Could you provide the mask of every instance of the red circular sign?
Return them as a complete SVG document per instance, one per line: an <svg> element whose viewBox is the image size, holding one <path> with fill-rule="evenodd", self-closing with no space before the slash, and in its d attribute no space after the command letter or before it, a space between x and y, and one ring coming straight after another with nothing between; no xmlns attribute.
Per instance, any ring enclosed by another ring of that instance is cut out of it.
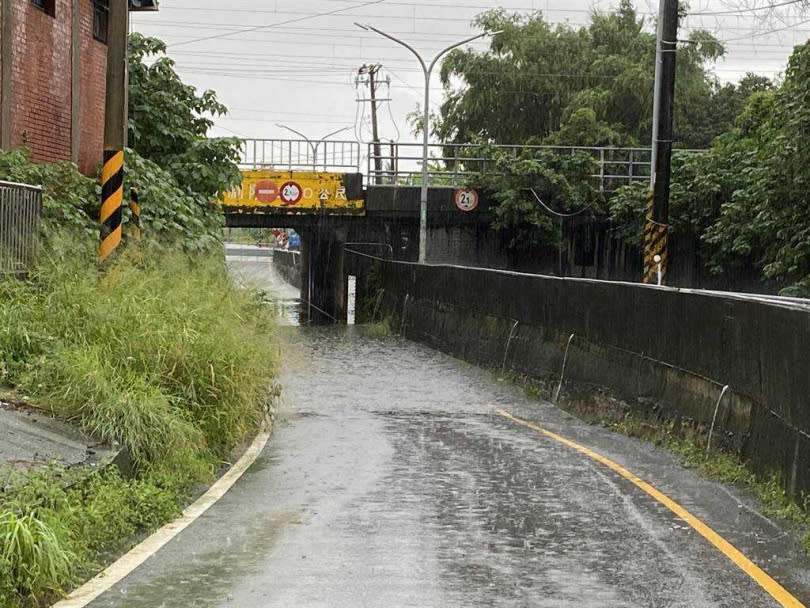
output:
<svg viewBox="0 0 810 608"><path fill-rule="evenodd" d="M456 191L455 197L456 205L462 211L467 212L475 210L479 203L479 196L476 190L472 189L461 189Z"/></svg>
<svg viewBox="0 0 810 608"><path fill-rule="evenodd" d="M268 204L273 202L278 198L279 192L277 184L270 180L262 180L256 184L255 191L255 198L260 202Z"/></svg>
<svg viewBox="0 0 810 608"><path fill-rule="evenodd" d="M287 205L294 205L298 203L303 196L303 188L296 181L289 181L281 185L280 192L280 196L283 203Z"/></svg>

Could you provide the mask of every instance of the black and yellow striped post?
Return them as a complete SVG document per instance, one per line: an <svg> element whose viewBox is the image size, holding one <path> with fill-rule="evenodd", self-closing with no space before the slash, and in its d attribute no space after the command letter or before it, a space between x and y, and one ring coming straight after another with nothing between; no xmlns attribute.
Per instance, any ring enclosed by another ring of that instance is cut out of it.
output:
<svg viewBox="0 0 810 608"><path fill-rule="evenodd" d="M647 194L645 219L643 274L643 282L651 284L664 283L666 278L668 257L668 225L656 220L654 194L651 189Z"/></svg>
<svg viewBox="0 0 810 608"><path fill-rule="evenodd" d="M132 214L131 219L132 224L131 233L133 239L140 242L142 235L140 217L139 194L139 190L135 187L131 187L130 192L130 209Z"/></svg>
<svg viewBox="0 0 810 608"><path fill-rule="evenodd" d="M109 0L108 21L104 143L104 161L102 173L102 200L99 220L101 224L100 234L99 261L105 261L120 244L122 235L122 218L124 163L124 150L126 146L127 118L126 112L128 13L129 0Z"/></svg>
<svg viewBox="0 0 810 608"><path fill-rule="evenodd" d="M104 164L102 174L102 203L99 220L101 225L100 236L101 240L98 257L100 262L106 260L121 243L122 233L122 212L124 168L124 150L105 150L104 155Z"/></svg>

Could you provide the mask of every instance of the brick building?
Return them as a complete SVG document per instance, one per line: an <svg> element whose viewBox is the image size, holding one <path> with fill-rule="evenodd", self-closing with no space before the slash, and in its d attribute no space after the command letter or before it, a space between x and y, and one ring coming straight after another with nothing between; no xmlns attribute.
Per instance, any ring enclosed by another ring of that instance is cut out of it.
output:
<svg viewBox="0 0 810 608"><path fill-rule="evenodd" d="M94 173L102 160L105 102L107 14L107 0L0 0L0 54L0 144L5 150L22 146L31 148L34 160L48 162L60 160L73 160L85 174Z"/></svg>

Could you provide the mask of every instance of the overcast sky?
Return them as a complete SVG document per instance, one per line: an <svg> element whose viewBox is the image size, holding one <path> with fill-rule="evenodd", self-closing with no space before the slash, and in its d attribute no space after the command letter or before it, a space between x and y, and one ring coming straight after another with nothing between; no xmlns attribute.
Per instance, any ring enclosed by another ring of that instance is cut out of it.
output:
<svg viewBox="0 0 810 608"><path fill-rule="evenodd" d="M415 141L404 117L422 101L422 71L408 51L373 33L357 29L352 22L369 23L409 42L426 56L477 32L470 24L477 13L497 6L525 13L541 10L548 21L587 24L591 10L607 11L617 6L618 0L514 0L501 4L477 0L297 0L160 0L161 12L133 14L133 30L164 39L183 79L201 89L214 89L230 110L229 116L218 119L213 134L261 138L290 137L275 124L281 122L315 139L342 127L351 128L335 138L371 140L368 105L355 101L368 96L367 89L355 87L356 70L365 63L380 63L391 85L381 94L392 101L381 104L381 138ZM770 10L749 10L785 2L781 0L693 0L685 29L706 28L728 43L728 56L713 68L719 79L732 82L749 70L773 77L783 72L793 45L804 42L810 35L810 13L802 13L797 3ZM658 6L648 0L637 0L637 10L650 19ZM436 106L442 97L437 78L433 78L432 105ZM483 48L487 42L476 42L474 46Z"/></svg>

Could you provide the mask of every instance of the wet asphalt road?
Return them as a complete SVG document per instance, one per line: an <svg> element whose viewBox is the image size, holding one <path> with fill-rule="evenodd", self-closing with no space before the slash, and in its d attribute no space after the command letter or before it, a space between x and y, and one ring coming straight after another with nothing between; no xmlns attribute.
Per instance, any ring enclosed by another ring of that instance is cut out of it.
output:
<svg viewBox="0 0 810 608"><path fill-rule="evenodd" d="M256 463L222 500L131 575L90 605L94 607L525 607L762 607L778 605L754 582L667 509L611 471L576 452L494 414L499 407L579 442L617 461L674 498L753 559L806 604L810 599L810 569L794 538L757 513L739 493L682 469L671 455L651 445L581 423L551 405L530 400L521 391L486 372L416 344L393 337L372 337L361 328L289 328L283 331L289 343L283 379L285 394L276 433Z"/></svg>

